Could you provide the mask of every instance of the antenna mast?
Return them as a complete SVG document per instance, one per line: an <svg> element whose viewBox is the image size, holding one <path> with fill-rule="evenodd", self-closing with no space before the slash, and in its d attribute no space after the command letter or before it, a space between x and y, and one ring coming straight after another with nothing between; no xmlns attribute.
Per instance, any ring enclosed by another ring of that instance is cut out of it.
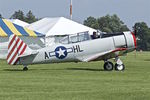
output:
<svg viewBox="0 0 150 100"><path fill-rule="evenodd" d="M70 18L72 21L72 0L70 0Z"/></svg>

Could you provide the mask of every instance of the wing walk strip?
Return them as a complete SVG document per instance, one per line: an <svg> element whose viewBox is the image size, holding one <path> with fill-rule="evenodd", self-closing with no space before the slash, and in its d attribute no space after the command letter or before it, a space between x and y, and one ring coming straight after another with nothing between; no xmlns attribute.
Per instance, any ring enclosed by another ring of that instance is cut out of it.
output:
<svg viewBox="0 0 150 100"><path fill-rule="evenodd" d="M17 35L13 35L12 40L10 42L8 49L9 54L8 54L7 58L8 64L10 64L14 65L16 62L17 64L17 62L19 59L19 55L22 55L26 49L27 47L27 46L22 40L17 37L15 36Z"/></svg>
<svg viewBox="0 0 150 100"><path fill-rule="evenodd" d="M26 36L30 36L35 37L43 35L39 33L34 31L20 26L11 22L6 19L0 19L0 36L9 36L13 34L18 35L16 36L21 36L25 35Z"/></svg>

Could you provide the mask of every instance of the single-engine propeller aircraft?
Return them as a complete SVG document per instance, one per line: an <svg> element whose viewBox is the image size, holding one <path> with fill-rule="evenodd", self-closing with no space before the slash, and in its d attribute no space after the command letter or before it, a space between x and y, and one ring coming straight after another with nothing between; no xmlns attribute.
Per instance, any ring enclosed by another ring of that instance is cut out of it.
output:
<svg viewBox="0 0 150 100"><path fill-rule="evenodd" d="M43 49L34 50L30 49L27 44L23 42L20 38L15 35L11 35L9 39L8 51L7 60L8 64L13 65L22 65L24 66L23 70L28 70L28 65L35 64L55 63L72 62L86 62L103 60L104 62L104 70L110 71L114 69L120 71L124 70L125 68L124 63L120 60L119 56L120 56L132 51L136 48L136 39L134 33L133 33L129 31L127 32L118 33L112 34L105 34L97 38L91 39L91 36L87 33L79 33L75 35L71 35L67 36L62 39L57 43L48 47L42 48ZM115 68L113 64L113 63L108 60L112 58L115 58L115 63L116 61Z"/></svg>

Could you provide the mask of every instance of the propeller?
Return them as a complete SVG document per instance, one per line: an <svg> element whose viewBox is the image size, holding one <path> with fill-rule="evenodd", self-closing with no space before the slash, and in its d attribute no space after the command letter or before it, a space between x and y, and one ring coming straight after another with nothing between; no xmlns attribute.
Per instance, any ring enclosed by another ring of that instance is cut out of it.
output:
<svg viewBox="0 0 150 100"><path fill-rule="evenodd" d="M137 37L137 33L136 26L134 26L133 31L133 32L135 36L136 37Z"/></svg>
<svg viewBox="0 0 150 100"><path fill-rule="evenodd" d="M137 41L137 35L136 24L133 28L133 33L135 36ZM137 50L135 48L135 59L137 55ZM137 49L137 46L136 47Z"/></svg>

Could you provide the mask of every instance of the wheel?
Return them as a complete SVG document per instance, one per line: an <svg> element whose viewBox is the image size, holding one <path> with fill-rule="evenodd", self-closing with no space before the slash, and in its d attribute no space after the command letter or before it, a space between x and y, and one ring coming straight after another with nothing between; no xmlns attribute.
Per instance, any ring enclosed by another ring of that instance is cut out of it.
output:
<svg viewBox="0 0 150 100"><path fill-rule="evenodd" d="M124 64L118 65L120 64L115 64L115 70L117 71L121 71L125 70L125 68Z"/></svg>
<svg viewBox="0 0 150 100"><path fill-rule="evenodd" d="M113 70L113 66L114 67L112 62L111 62L108 61L104 63L104 70L111 71Z"/></svg>
<svg viewBox="0 0 150 100"><path fill-rule="evenodd" d="M29 68L25 67L24 66L23 71L27 71L28 69Z"/></svg>

